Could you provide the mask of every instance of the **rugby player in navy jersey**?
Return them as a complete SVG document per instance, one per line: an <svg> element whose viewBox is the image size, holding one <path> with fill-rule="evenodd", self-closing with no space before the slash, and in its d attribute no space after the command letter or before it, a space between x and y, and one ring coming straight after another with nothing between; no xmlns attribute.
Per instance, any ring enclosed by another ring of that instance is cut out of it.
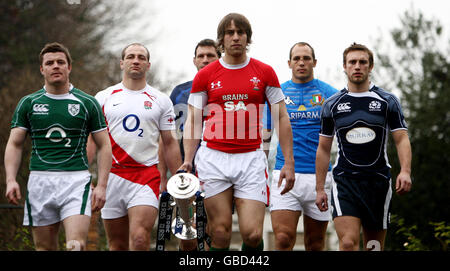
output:
<svg viewBox="0 0 450 271"><path fill-rule="evenodd" d="M338 153L337 160L333 168L333 174L331 207L334 223L339 240L339 250L359 250L360 229L363 228L363 244L365 249L383 250L386 233L389 222L389 212L392 193L390 167L387 157L386 146L389 132L391 132L397 151L401 169L396 179L395 187L396 191L400 195L410 191L411 187L411 147L407 131L407 126L398 99L392 94L376 86L370 82L370 73L374 67L373 54L366 46L354 43L343 52L343 66L348 79L348 86L326 101L322 107L320 137L316 157L316 204L321 211L328 211L328 197L324 188L326 174L327 174L333 137L337 136L338 146Z"/></svg>
<svg viewBox="0 0 450 271"><path fill-rule="evenodd" d="M275 250L292 250L296 241L297 224L303 212L304 242L306 250L323 250L325 246L325 237L327 226L332 214L328 212L320 212L315 204L316 195L315 188L315 156L319 140L320 118L320 111L324 101L338 91L334 88L321 80L314 78L314 69L317 63L314 50L308 43L298 42L291 47L288 64L292 72L292 79L280 85L285 96L285 101L290 120L294 138L295 180L294 188L284 195L280 194L282 187L278 187L277 182L272 182L271 191L270 207L272 224L275 236ZM275 167L272 174L275 181L279 178L280 170L284 164L284 157L278 144ZM327 175L327 192L330 193L331 173L331 165L329 165L329 171ZM267 118L271 124L271 114L267 114Z"/></svg>

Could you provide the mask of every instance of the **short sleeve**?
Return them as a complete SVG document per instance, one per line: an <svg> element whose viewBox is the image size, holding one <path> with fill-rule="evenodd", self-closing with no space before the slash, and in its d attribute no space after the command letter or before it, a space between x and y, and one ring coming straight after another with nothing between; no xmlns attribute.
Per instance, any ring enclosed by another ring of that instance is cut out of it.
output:
<svg viewBox="0 0 450 271"><path fill-rule="evenodd" d="M11 128L15 128L19 127L27 130L31 129L28 117L28 112L31 112L31 106L30 99L27 98L29 97L23 97L19 102L14 112L13 117L11 123Z"/></svg>
<svg viewBox="0 0 450 271"><path fill-rule="evenodd" d="M90 117L88 125L90 132L94 132L93 133L101 131L105 129L106 129L106 125L105 118L103 114L102 110L97 100L98 99L93 98L89 99L90 103L90 110L89 115Z"/></svg>
<svg viewBox="0 0 450 271"><path fill-rule="evenodd" d="M162 113L159 122L159 129L162 130L175 130L175 115L172 102L168 96L164 96L164 97L161 109L162 109Z"/></svg>
<svg viewBox="0 0 450 271"><path fill-rule="evenodd" d="M394 96L392 95L388 101L388 124L391 131L399 130L402 129L407 130L407 126L401 107L399 100Z"/></svg>
<svg viewBox="0 0 450 271"><path fill-rule="evenodd" d="M325 102L321 109L321 116L320 133L318 133L322 136L331 137L334 135L334 121L332 117L331 110L330 105L331 107L331 103L327 102Z"/></svg>

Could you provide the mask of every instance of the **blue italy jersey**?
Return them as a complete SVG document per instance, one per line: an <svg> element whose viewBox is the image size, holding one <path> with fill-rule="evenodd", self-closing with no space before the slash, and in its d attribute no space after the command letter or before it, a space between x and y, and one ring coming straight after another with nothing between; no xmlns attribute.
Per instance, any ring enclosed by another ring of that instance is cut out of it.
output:
<svg viewBox="0 0 450 271"><path fill-rule="evenodd" d="M281 87L285 96L285 103L290 120L293 134L293 147L295 163L295 173L315 173L315 166L316 152L319 140L320 122L320 114L322 106L325 100L335 94L337 90L323 81L314 78L312 81L305 83L295 83L290 80L282 84ZM284 159L280 145L278 143L275 169L280 170L284 164ZM271 124L270 114L267 114L267 123ZM331 171L331 164L329 169Z"/></svg>

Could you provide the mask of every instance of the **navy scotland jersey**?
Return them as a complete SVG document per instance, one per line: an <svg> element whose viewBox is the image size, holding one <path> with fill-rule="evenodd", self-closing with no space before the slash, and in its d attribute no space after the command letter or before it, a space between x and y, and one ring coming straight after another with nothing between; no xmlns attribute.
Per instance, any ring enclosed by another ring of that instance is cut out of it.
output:
<svg viewBox="0 0 450 271"><path fill-rule="evenodd" d="M190 93L192 86L193 81L189 81L176 86L171 93L170 98L172 102L174 107L177 138L181 140L180 143L180 151L183 160L184 158L184 148L182 138L183 133L184 129L184 124L186 120L188 112L188 107L187 103Z"/></svg>
<svg viewBox="0 0 450 271"><path fill-rule="evenodd" d="M390 179L390 167L387 156L386 147L389 130L391 132L402 129L407 130L407 126L401 108L399 101L394 95L372 84L370 85L369 91L361 93L352 93L345 88L327 100L322 107L320 135L328 137L336 135L338 144L338 156L333 167L333 174L347 176L354 178L363 178L369 176L379 176L385 179Z"/></svg>
<svg viewBox="0 0 450 271"><path fill-rule="evenodd" d="M190 93L192 86L193 81L189 81L175 87L171 93L170 98L173 104L176 117L175 119L176 123L176 129L178 133L182 134L184 129L184 125L187 115L187 103Z"/></svg>

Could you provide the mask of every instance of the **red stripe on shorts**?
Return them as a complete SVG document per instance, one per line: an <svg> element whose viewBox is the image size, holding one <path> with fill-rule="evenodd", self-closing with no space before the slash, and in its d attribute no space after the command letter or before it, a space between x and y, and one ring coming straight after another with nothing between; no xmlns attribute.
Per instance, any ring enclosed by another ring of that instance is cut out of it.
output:
<svg viewBox="0 0 450 271"><path fill-rule="evenodd" d="M161 180L160 177L160 173L156 165L152 165L152 166L144 168L111 168L111 172L121 177L134 183L137 183L143 185L147 185L151 188L158 199L159 199L160 185Z"/></svg>

